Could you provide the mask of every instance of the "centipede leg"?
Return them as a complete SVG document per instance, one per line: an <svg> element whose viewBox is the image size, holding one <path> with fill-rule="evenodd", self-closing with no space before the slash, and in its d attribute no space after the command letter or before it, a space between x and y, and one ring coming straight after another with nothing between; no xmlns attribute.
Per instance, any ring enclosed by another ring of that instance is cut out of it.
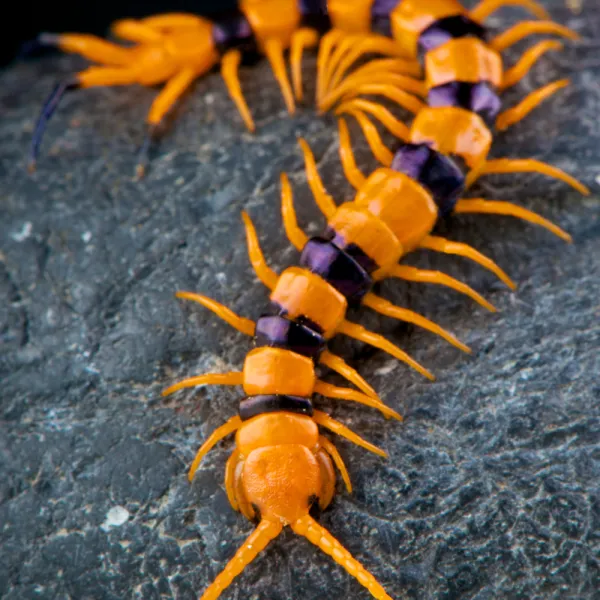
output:
<svg viewBox="0 0 600 600"><path fill-rule="evenodd" d="M230 325L242 333L253 337L255 330L255 322L249 319L239 316L227 307L212 299L200 294L184 291L179 291L175 294L177 298L190 300L199 304L210 310Z"/></svg>
<svg viewBox="0 0 600 600"><path fill-rule="evenodd" d="M122 39L138 43L154 43L160 41L162 37L161 33L148 25L133 19L122 19L113 23L110 28L112 33L116 36Z"/></svg>
<svg viewBox="0 0 600 600"><path fill-rule="evenodd" d="M196 27L202 23L202 19L194 15L186 13L172 12L174 13L164 13L142 18L139 21L146 26L158 31L166 31L171 29L192 27Z"/></svg>
<svg viewBox="0 0 600 600"><path fill-rule="evenodd" d="M329 63L332 50L337 42L344 34L341 30L331 29L321 40L317 60L317 89L316 94L318 106L320 104L320 100L325 92L324 87L325 74Z"/></svg>
<svg viewBox="0 0 600 600"><path fill-rule="evenodd" d="M131 63L133 56L131 50L92 35L82 34L59 34L43 33L37 38L40 44L46 46L54 46L59 48L65 52L78 54L93 62L99 63L103 65L118 66L122 67Z"/></svg>
<svg viewBox="0 0 600 600"><path fill-rule="evenodd" d="M481 168L476 171L472 171L467 175L466 182L466 188L471 187L475 181L484 175L506 173L533 172L543 174L562 181L566 183L584 195L590 195L589 189L577 180L560 169L543 162L533 159L516 159L502 158L487 161Z"/></svg>
<svg viewBox="0 0 600 600"><path fill-rule="evenodd" d="M401 107L415 114L424 109L426 105L414 95L387 82L379 82L375 81L362 83L358 85L350 92L345 94L344 99L348 100L360 95L379 95L391 100Z"/></svg>
<svg viewBox="0 0 600 600"><path fill-rule="evenodd" d="M546 99L551 96L559 90L569 85L569 79L562 79L546 85L538 89L531 93L516 106L506 110L499 114L495 124L497 129L502 131L519 122L523 119L533 110Z"/></svg>
<svg viewBox="0 0 600 600"><path fill-rule="evenodd" d="M352 493L352 486L348 471L342 458L334 444L329 440L323 436L319 436L319 443L322 447L332 459L339 471L345 484L348 493Z"/></svg>
<svg viewBox="0 0 600 600"><path fill-rule="evenodd" d="M365 394L372 397L381 402L381 400L375 391L358 372L349 365L340 357L325 349L319 357L319 362L342 376L361 390Z"/></svg>
<svg viewBox="0 0 600 600"><path fill-rule="evenodd" d="M293 195L287 174L282 173L280 178L282 189L281 198L282 196L282 215L285 231L289 241L298 251L302 250L308 241L308 237L298 225L296 213L293 202Z"/></svg>
<svg viewBox="0 0 600 600"><path fill-rule="evenodd" d="M227 373L209 373L185 379L176 383L164 390L161 394L163 397L171 394L181 389L200 386L201 385L226 385L230 386L241 385L243 384L243 372L229 372Z"/></svg>
<svg viewBox="0 0 600 600"><path fill-rule="evenodd" d="M383 71L375 71L370 69L363 74L360 69L347 78L338 86L330 91L323 101L323 109L328 110L332 106L340 99L350 99L356 97L361 89L366 85L371 84L388 84L393 86L397 89L402 90L421 97L426 97L426 89L424 83L405 75L394 73L390 73Z"/></svg>
<svg viewBox="0 0 600 600"><path fill-rule="evenodd" d="M396 265L388 275L409 281L439 284L448 287L468 296L485 308L491 312L496 312L496 308L471 287L446 274L436 271L424 270L405 265Z"/></svg>
<svg viewBox="0 0 600 600"><path fill-rule="evenodd" d="M428 235L420 243L419 247L436 251L465 257L470 259L492 272L511 289L516 289L516 285L500 267L496 263L479 252L466 244L450 241L441 237Z"/></svg>
<svg viewBox="0 0 600 600"><path fill-rule="evenodd" d="M435 376L406 353L382 336L368 330L361 325L344 320L338 329L338 332L379 349L387 353L410 366L424 376L431 380L435 380Z"/></svg>
<svg viewBox="0 0 600 600"><path fill-rule="evenodd" d="M269 543L279 535L283 528L282 523L263 519L241 547L237 551L235 555L213 582L205 591L199 600L216 600L222 593L243 570L266 548Z"/></svg>
<svg viewBox="0 0 600 600"><path fill-rule="evenodd" d="M406 142L410 136L410 130L403 122L395 118L393 114L388 109L381 105L371 101L359 98L341 104L336 110L336 114L341 114L345 112L355 115L353 111L358 110L364 113L368 113L372 115L383 125L397 138Z"/></svg>
<svg viewBox="0 0 600 600"><path fill-rule="evenodd" d="M355 444L382 457L387 457L387 453L376 446L368 442L338 421L321 411L315 410L313 416L314 421L318 424L343 437Z"/></svg>
<svg viewBox="0 0 600 600"><path fill-rule="evenodd" d="M357 41L354 39L349 51L343 58L340 56L337 66L333 62L330 66L328 85L326 91L330 91L336 87L352 64L362 56L369 53L376 53L384 56L395 57L400 60L403 55L403 52L395 41L387 37L375 34L365 36L361 36ZM404 65L404 73L419 76L421 70L417 61L407 59Z"/></svg>
<svg viewBox="0 0 600 600"><path fill-rule="evenodd" d="M460 341L454 336L441 327L424 317L413 311L395 305L373 293L367 293L363 299L362 304L370 308L383 315L409 323L414 324L438 335L454 346L467 353L471 353L471 349Z"/></svg>
<svg viewBox="0 0 600 600"><path fill-rule="evenodd" d="M310 516L306 515L291 525L292 529L298 534L306 538L312 543L318 547L325 553L329 555L363 586L365 587L376 600L392 600L372 574L367 571L360 562L359 562L324 528L320 525Z"/></svg>
<svg viewBox="0 0 600 600"><path fill-rule="evenodd" d="M538 34L555 34L573 40L577 40L581 38L576 32L562 25L549 21L524 21L517 24L493 39L490 43L490 47L498 52L502 52L516 43L531 35Z"/></svg>
<svg viewBox="0 0 600 600"><path fill-rule="evenodd" d="M225 53L221 62L221 74L230 96L234 102L245 124L249 131L255 132L255 125L251 114L242 92L238 72L241 56L240 50L232 49Z"/></svg>
<svg viewBox="0 0 600 600"><path fill-rule="evenodd" d="M514 66L505 71L500 89L504 90L514 85L523 79L537 61L547 52L554 50L561 50L565 47L562 43L554 40L545 40L536 44L524 52L522 56Z"/></svg>
<svg viewBox="0 0 600 600"><path fill-rule="evenodd" d="M394 418L398 420L402 420L402 418L398 413L387 406L382 402L372 397L352 389L337 387L317 379L314 391L326 397L345 400L359 403L381 411L386 418Z"/></svg>
<svg viewBox="0 0 600 600"><path fill-rule="evenodd" d="M138 179L143 177L148 163L149 151L153 137L164 117L172 107L196 78L198 74L196 70L189 68L185 68L169 80L163 89L153 102L147 118L147 130L144 141L140 149L136 169L136 175Z"/></svg>
<svg viewBox="0 0 600 600"><path fill-rule="evenodd" d="M28 170L31 172L35 171L39 149L47 124L66 92L79 88L86 88L96 86L125 85L135 82L135 72L124 68L100 67L93 66L58 84L53 90L44 104L33 133L28 162Z"/></svg>
<svg viewBox="0 0 600 600"><path fill-rule="evenodd" d="M29 155L28 164L28 168L29 172L34 172L36 167L36 163L42 139L48 122L55 111L64 95L69 91L75 90L79 87L79 83L76 78L72 78L59 83L54 88L46 100L39 115L32 138Z"/></svg>
<svg viewBox="0 0 600 600"><path fill-rule="evenodd" d="M303 96L302 83L302 60L303 52L305 48L313 47L317 45L319 37L317 31L309 28L302 28L292 35L290 51L290 61L292 72L292 79L296 100L301 101Z"/></svg>
<svg viewBox="0 0 600 600"><path fill-rule="evenodd" d="M534 0L481 0L469 13L470 18L480 22L485 20L493 13L502 7L509 6L518 6L524 8L540 19L549 19L549 15L545 9Z"/></svg>
<svg viewBox="0 0 600 600"><path fill-rule="evenodd" d="M572 242L571 236L562 229L540 215L524 208L509 202L488 200L481 198L475 198L471 199L462 199L457 202L454 211L456 213L467 213L490 214L512 216L528 222L542 226L546 229L567 242Z"/></svg>
<svg viewBox="0 0 600 600"><path fill-rule="evenodd" d="M281 43L278 39L272 38L266 41L264 45L265 53L270 64L274 75L280 87L289 113L292 114L295 112L295 106L294 97L289 79L286 71L286 67L283 55L283 47Z"/></svg>
<svg viewBox="0 0 600 600"><path fill-rule="evenodd" d="M242 216L246 231L248 252L251 263L259 280L269 289L273 290L278 280L278 276L267 264L260 246L256 230L248 214L243 211Z"/></svg>
<svg viewBox="0 0 600 600"><path fill-rule="evenodd" d="M337 208L333 198L327 192L318 171L314 155L309 145L303 138L299 138L298 141L303 153L307 180L314 198L320 210L327 219L331 218L334 214Z"/></svg>
<svg viewBox="0 0 600 600"><path fill-rule="evenodd" d="M370 148L374 155L380 163L387 167L391 165L393 158L393 154L384 144L375 126L370 120L362 111L355 108L348 103L348 105L341 105L345 108L340 107L336 113L344 112L350 114L356 118L366 138Z"/></svg>
<svg viewBox="0 0 600 600"><path fill-rule="evenodd" d="M188 475L188 479L192 481L200 463L203 458L217 443L229 435L235 432L242 425L242 421L239 415L235 415L211 433L211 434L203 444L198 451L190 468Z"/></svg>
<svg viewBox="0 0 600 600"><path fill-rule="evenodd" d="M350 140L348 127L344 118L338 119L339 133L339 152L345 176L353 187L358 190L365 183L366 179L357 166Z"/></svg>

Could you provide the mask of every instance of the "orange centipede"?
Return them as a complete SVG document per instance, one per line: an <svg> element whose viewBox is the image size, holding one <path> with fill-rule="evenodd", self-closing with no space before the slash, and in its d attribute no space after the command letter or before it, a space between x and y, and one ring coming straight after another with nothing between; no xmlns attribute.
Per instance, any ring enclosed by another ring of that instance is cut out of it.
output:
<svg viewBox="0 0 600 600"><path fill-rule="evenodd" d="M357 119L376 158L383 166L366 178L356 165L345 120L340 117L340 155L346 177L357 191L357 197L366 196L383 185L396 186L398 197L404 197L395 210L407 217L406 226L421 232L404 247L407 253L418 247L454 254L461 254L460 245L430 234L438 218L453 213L478 213L508 215L540 225L566 241L571 241L569 234L543 217L516 204L504 201L461 197L482 175L498 173L537 172L563 181L583 194L589 194L588 188L562 170L534 159L488 159L492 141L492 124L501 131L520 121L542 102L569 83L567 79L560 79L533 91L516 106L502 111L499 93L519 82L545 52L563 48L557 40L542 40L527 50L512 68L505 69L501 52L531 34L554 34L571 39L579 39L577 33L548 19L546 11L533 0L484 0L470 12L455 0L403 0L399 2L376 2L381 15L385 6L391 26L393 40L409 59L420 59L424 67L424 82L402 73L404 63L390 57L373 60L346 75L352 64L367 53L391 54L378 36L371 34L365 18L356 27L358 33L350 35L336 29L326 35L319 50L317 100L320 111L328 110L339 102L335 113L352 115ZM545 20L521 22L493 38L483 23L485 18L503 5L519 5ZM364 94L384 96L416 115L410 128L396 118L383 105L358 97ZM385 146L368 114L374 116L402 142L394 153ZM412 191L415 184L435 202L437 217L417 209ZM309 161L309 177L315 194L325 194L321 183L316 180L314 161ZM408 279L417 277L412 269L403 268Z"/></svg>
<svg viewBox="0 0 600 600"><path fill-rule="evenodd" d="M248 129L254 132L255 124L240 85L239 68L244 55L266 55L281 90L289 114L295 111L294 94L299 101L302 97L301 62L304 49L317 45L321 33L329 27L343 27L345 17L331 18L326 0L240 0L237 11L212 20L188 13L166 13L139 19L123 19L115 22L110 29L115 38L131 45L108 41L93 35L70 33L57 34L43 33L35 40L36 45L56 47L65 52L78 54L91 61L93 65L57 84L45 101L37 121L30 148L28 164L30 172L35 169L41 141L48 122L66 92L81 88L138 84L145 86L165 85L153 102L146 118L146 134L140 147L136 171L139 178L144 174L152 141L166 114L196 79L213 69L219 63L227 89ZM293 90L283 54L288 48L290 52ZM408 73L419 74L418 65L408 61L404 67Z"/></svg>

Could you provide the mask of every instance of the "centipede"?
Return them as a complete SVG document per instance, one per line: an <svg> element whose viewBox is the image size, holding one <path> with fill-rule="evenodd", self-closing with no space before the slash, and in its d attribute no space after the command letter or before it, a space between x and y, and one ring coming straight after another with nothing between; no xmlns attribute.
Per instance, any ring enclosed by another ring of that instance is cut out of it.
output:
<svg viewBox="0 0 600 600"><path fill-rule="evenodd" d="M317 85L317 103L321 113L339 103L335 111L339 116L340 156L346 178L357 191L357 198L363 199L385 187L402 199L395 208L399 217L403 210L407 225L415 234L422 225L422 231L403 245L408 252L418 247L445 253L467 255L463 246L430 234L438 220L453 214L477 213L512 216L541 226L568 242L572 241L569 234L540 215L508 201L461 197L483 175L506 173L540 173L565 182L584 195L590 194L587 187L560 169L535 159L488 158L495 131L503 131L522 120L545 100L569 84L569 79L560 79L534 90L515 106L502 110L501 93L521 81L544 53L562 49L563 44L555 40L540 41L525 51L513 67L506 69L503 63L502 51L533 34L552 34L577 41L578 33L551 21L543 8L531 0L484 0L469 12L455 0L403 0L399 2L374 2L370 13L356 12L355 34L335 29L326 34L319 49ZM382 165L367 177L357 168L346 121L341 115L350 115L357 120L376 159ZM372 16L388 19L393 39L408 59L418 60L423 66L424 80L419 80L403 72L405 62L393 58L382 38L370 32ZM494 11L508 4L525 8L543 20L520 22L494 37L482 22ZM398 119L382 104L366 99L362 95L382 96L416 115L410 127ZM369 114L389 130L400 143L394 152L385 146ZM307 163L308 178L315 196L326 194L310 159ZM431 213L415 200L415 185L432 196ZM360 57L373 52L388 56L370 61L347 75L348 70ZM503 274L487 263L506 284L514 286ZM412 269L404 270L405 277L414 279L418 276ZM470 255L481 264L482 258Z"/></svg>
<svg viewBox="0 0 600 600"><path fill-rule="evenodd" d="M241 316L214 299L192 291L179 290L175 297L198 303L253 340L240 371L198 374L165 388L163 396L204 385L242 386L243 394L236 414L211 433L199 448L187 476L192 481L204 457L222 440L235 434L235 446L225 466L224 486L231 507L257 526L201 596L201 600L216 600L287 526L328 555L379 600L392 599L376 579L313 515L313 508L326 509L335 497L337 468L348 493L352 492L349 470L335 445L321 432L325 429L383 458L388 454L315 406L317 396L360 404L379 411L384 418L402 421L402 416L387 405L360 373L328 347L333 338L341 334L389 354L431 381L435 375L387 338L346 318L350 308L366 306L382 315L424 328L467 354L471 349L435 322L373 293L374 284L387 278L443 285L467 296L491 312L497 309L472 287L445 274L399 264L404 256L420 248L468 258L494 273L512 290L516 285L499 265L472 247L431 234L438 221L451 213L480 213L513 216L541 226L568 242L570 234L545 218L514 203L460 196L484 174L538 172L564 181L583 194L590 193L585 186L561 170L532 159L489 159L493 125L501 131L524 119L538 104L569 83L562 79L533 92L516 107L501 112L500 92L519 82L544 53L562 47L557 41L542 41L527 51L513 68L504 69L500 52L532 33L549 33L576 40L575 32L548 20L546 12L532 0L484 0L470 12L453 0L360 0L352 3L339 0L242 0L237 15L217 22L192 15L177 13L115 22L111 32L134 45L126 47L91 36L76 34L42 35L39 41L100 63L57 85L44 105L33 136L29 165L34 169L45 126L66 91L102 85L165 84L146 117L146 136L138 154L137 175L144 176L153 139L166 113L194 81L220 63L224 82L248 130L256 129L242 90L238 72L244 51L258 51L267 57L290 114L302 97L302 57L305 49L319 44L316 106L322 112L334 107L339 119L340 157L345 175L357 192L352 200L337 205L320 178L313 152L304 138L299 140L310 190L327 223L322 235L309 237L298 224L289 176L281 174L281 216L288 241L300 254L299 263L278 273L266 262L251 216L242 213L249 259L259 281L269 290L269 302L256 320ZM490 41L482 20L504 5L522 6L544 21L522 22ZM344 114L356 117L380 166L366 178L356 163ZM410 129L382 105L361 97L380 94L416 114ZM385 147L368 113L389 129L402 144L394 153ZM318 367L326 367L355 387L337 387L319 378ZM370 52L386 56L372 60L347 75L354 62ZM374 25L387 19L391 26L391 36L373 33ZM284 53L289 49L292 77L287 74Z"/></svg>

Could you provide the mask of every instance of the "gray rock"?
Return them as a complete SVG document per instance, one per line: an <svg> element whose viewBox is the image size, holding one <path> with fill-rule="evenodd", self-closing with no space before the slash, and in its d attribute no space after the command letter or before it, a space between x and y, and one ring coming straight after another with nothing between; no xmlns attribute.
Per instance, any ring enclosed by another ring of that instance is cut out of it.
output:
<svg viewBox="0 0 600 600"><path fill-rule="evenodd" d="M337 157L337 130L332 115L317 116L310 100L290 118L266 63L242 70L243 86L259 127L256 135L247 135L218 74L201 79L175 112L153 152L149 175L141 182L133 181L134 158L154 91L135 87L86 90L69 95L50 124L35 175L25 171L26 152L37 111L54 83L85 63L75 57L50 57L11 66L0 75L1 324L0 596L6 600L45 599L197 598L253 527L229 507L221 481L232 440L212 450L191 486L186 473L197 448L212 430L235 412L240 391L220 387L191 390L163 401L159 390L181 378L210 370L240 369L249 342L207 311L174 299L177 288L204 292L255 319L268 297L249 267L239 212L245 208L255 221L271 265L279 270L297 260L281 228L278 176L283 169L291 175L301 223L313 234L324 226L306 184L296 137L302 134L316 152L325 182L338 201L351 197ZM600 235L598 185L600 158L598 37L600 14L590 3L575 17L558 0L552 3L554 17L580 30L585 41L544 59L525 81L505 95L508 106L544 82L568 75L573 84L499 139L492 155L542 158L578 176L594 190L588 199L540 175L495 176L480 183L474 193L517 202L558 222L574 235L570 246L543 230L502 217L455 217L439 229L444 236L470 243L499 262L519 284L514 294L473 263L423 252L410 257L409 263L443 270L467 281L497 305L499 312L491 315L461 295L432 286L385 282L383 295L437 321L474 348L469 357L429 333L363 312L352 317L383 333L436 373L438 380L431 384L404 366L359 344L336 339L334 346L371 381L387 403L405 415L404 424L383 420L372 410L323 400L318 403L349 427L390 452L386 461L336 438L356 488L350 497L342 488L320 520L399 599L600 598L600 410L599 357ZM366 599L369 593L307 542L286 531L234 584L222 598L314 599L341 596ZM360 166L371 170L376 164L353 126ZM493 23L506 25L516 12L506 11ZM314 57L306 62L306 80L314 74Z"/></svg>

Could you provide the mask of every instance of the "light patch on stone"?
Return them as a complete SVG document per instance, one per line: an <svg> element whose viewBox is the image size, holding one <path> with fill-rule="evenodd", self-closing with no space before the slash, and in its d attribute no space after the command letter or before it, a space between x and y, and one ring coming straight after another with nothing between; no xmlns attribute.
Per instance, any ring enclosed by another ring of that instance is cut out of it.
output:
<svg viewBox="0 0 600 600"><path fill-rule="evenodd" d="M113 527L118 527L122 525L129 519L130 513L124 507L120 506L115 506L108 511L104 522L101 526L102 529L106 531Z"/></svg>
<svg viewBox="0 0 600 600"><path fill-rule="evenodd" d="M22 242L30 237L32 230L32 223L27 220L19 231L11 233L12 239L18 242Z"/></svg>

